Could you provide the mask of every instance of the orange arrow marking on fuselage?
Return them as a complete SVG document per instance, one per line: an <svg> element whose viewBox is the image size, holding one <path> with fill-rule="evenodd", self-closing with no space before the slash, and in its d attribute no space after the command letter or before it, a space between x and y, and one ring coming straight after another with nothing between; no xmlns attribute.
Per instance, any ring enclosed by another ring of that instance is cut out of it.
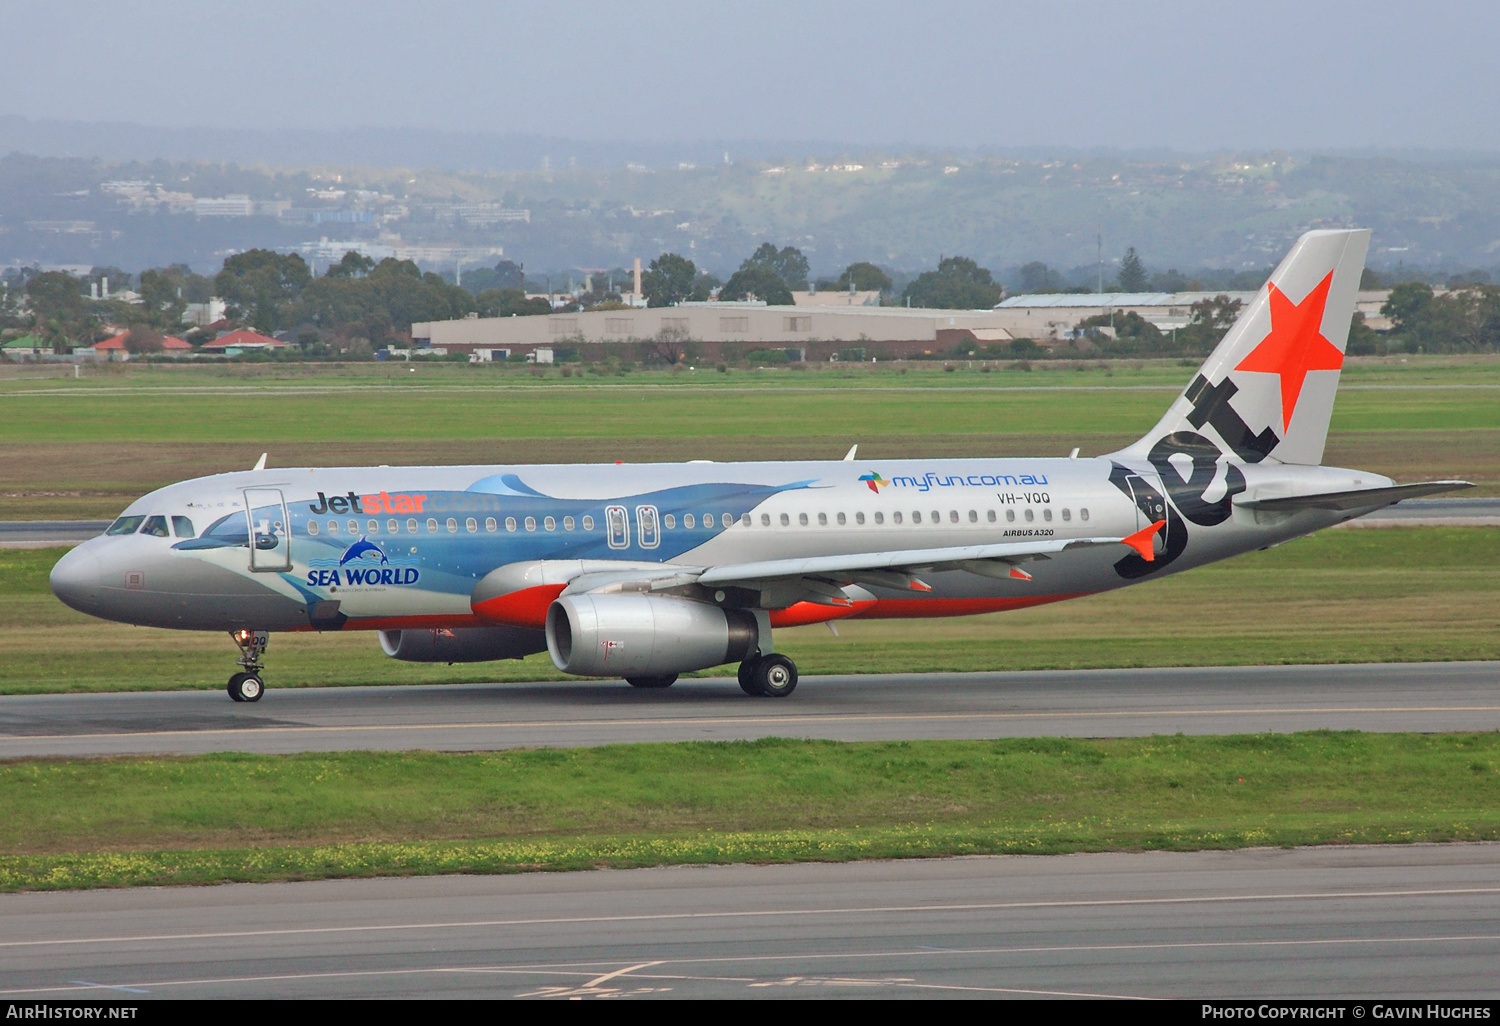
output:
<svg viewBox="0 0 1500 1026"><path fill-rule="evenodd" d="M1155 557L1154 548L1154 536L1165 527L1166 521L1161 519L1150 526L1122 539L1121 543L1131 547L1137 551L1145 561L1154 562Z"/></svg>

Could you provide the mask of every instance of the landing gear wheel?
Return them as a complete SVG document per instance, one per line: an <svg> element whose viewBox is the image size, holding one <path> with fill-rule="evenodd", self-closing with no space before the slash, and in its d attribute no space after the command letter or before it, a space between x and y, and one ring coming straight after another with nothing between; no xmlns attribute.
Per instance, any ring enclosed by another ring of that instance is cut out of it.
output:
<svg viewBox="0 0 1500 1026"><path fill-rule="evenodd" d="M753 675L758 694L765 697L781 698L789 695L795 690L798 680L797 669L791 659L781 655L774 654L761 658L756 664Z"/></svg>
<svg viewBox="0 0 1500 1026"><path fill-rule="evenodd" d="M752 657L742 662L738 669L738 681L741 688L747 695L758 697L762 694L756 682L755 668L760 660L756 657Z"/></svg>
<svg viewBox="0 0 1500 1026"><path fill-rule="evenodd" d="M230 697L237 702L256 702L261 698L264 692L264 685L260 678L255 673L236 673L229 679L227 690Z"/></svg>
<svg viewBox="0 0 1500 1026"><path fill-rule="evenodd" d="M643 677L631 677L625 678L627 683L636 688L649 689L664 689L671 686L678 678L677 674Z"/></svg>

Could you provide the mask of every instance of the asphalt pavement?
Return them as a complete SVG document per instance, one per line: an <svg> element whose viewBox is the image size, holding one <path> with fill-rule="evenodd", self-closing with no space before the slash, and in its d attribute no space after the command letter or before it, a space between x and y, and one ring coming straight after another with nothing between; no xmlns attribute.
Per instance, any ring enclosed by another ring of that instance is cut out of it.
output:
<svg viewBox="0 0 1500 1026"><path fill-rule="evenodd" d="M177 997L460 998L870 997L1496 998L1500 985L1500 844L1426 844L1184 853L1130 853L761 866L690 867L483 877L460 876L0 895L0 998L148 1000Z"/></svg>
<svg viewBox="0 0 1500 1026"><path fill-rule="evenodd" d="M1124 736L1173 733L1212 734L1328 729L1439 731L1500 729L1500 661L832 676L804 677L794 695L784 699L750 698L727 678L684 680L663 691L634 689L622 682L576 681L555 683L278 689L273 684L259 703L236 704L222 691L0 696L0 758L231 751L266 753L368 749L488 750L525 746L572 746L653 741L750 739L769 736L864 740L982 738L1005 736Z"/></svg>

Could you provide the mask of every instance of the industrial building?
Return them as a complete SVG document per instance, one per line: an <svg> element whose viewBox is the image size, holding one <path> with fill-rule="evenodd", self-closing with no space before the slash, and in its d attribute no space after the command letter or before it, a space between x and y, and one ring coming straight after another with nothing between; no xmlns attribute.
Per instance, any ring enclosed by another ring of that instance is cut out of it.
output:
<svg viewBox="0 0 1500 1026"><path fill-rule="evenodd" d="M412 335L416 343L455 352L479 353L500 350L510 355L533 353L538 348L570 348L593 344L631 344L663 338L693 341L703 359L738 358L755 349L787 349L807 360L897 358L950 351L962 341L1008 342L1014 337L1002 327L1007 315L997 310L942 310L868 306L770 306L756 302L708 302L649 309L629 309L504 318L470 318L412 324Z"/></svg>

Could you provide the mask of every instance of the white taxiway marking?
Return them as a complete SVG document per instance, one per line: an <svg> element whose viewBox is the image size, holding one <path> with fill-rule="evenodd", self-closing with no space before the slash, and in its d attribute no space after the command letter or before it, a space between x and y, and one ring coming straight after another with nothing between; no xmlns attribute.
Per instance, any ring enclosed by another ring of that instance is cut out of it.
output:
<svg viewBox="0 0 1500 1026"><path fill-rule="evenodd" d="M52 735L2 734L1 739L16 742L187 736L238 735L249 732L257 735L397 731L562 728L645 726L847 723L899 721L1069 719L1169 716L1322 715L1344 713L1401 713L1500 712L1500 705L1466 706L1308 707L1221 709L1176 709L1070 712L1066 711L1003 713L910 714L892 715L868 714L787 716L679 717L640 719L461 722L441 723L316 726L257 726L249 720L244 727L196 730L125 731Z"/></svg>
<svg viewBox="0 0 1500 1026"><path fill-rule="evenodd" d="M135 944L150 942L302 936L342 933L373 933L420 930L441 930L544 925L684 921L690 920L958 912L1232 903L1493 895L1500 894L1500 887L1403 890L1290 893L1129 899L1101 899L855 907L669 913L605 916L550 917L356 926L318 927L8 941L0 942L0 949L96 944Z"/></svg>

